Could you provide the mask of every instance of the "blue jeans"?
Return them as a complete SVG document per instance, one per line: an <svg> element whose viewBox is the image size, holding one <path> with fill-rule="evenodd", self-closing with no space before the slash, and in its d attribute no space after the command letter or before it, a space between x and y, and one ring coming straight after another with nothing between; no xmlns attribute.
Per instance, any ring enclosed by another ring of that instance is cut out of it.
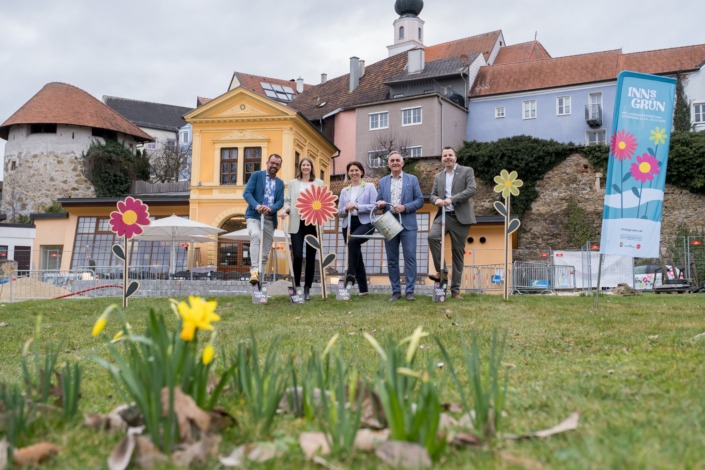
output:
<svg viewBox="0 0 705 470"><path fill-rule="evenodd" d="M393 293L401 293L399 259L399 246L401 242L404 259L406 286L405 290L407 294L413 294L414 292L417 273L416 257L417 237L417 231L411 231L404 228L399 234L390 240L385 242L389 277Z"/></svg>

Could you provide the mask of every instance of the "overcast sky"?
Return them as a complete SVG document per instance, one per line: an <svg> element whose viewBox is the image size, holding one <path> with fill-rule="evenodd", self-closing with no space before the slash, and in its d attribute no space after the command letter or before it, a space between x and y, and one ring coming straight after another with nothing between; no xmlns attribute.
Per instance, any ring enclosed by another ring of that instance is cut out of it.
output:
<svg viewBox="0 0 705 470"><path fill-rule="evenodd" d="M0 124L49 82L59 81L74 85L100 99L104 95L193 107L197 96L214 98L225 92L234 71L285 79L305 78L306 83L319 84L321 72L331 78L347 73L350 56L357 56L371 64L388 56L386 46L393 43L394 0L201 0L197 1L165 0L3 0L0 9ZM507 0L503 2L460 0L426 0L420 16L424 21L424 43L430 45L501 29L508 45L534 40L534 34L553 57L622 48L625 53L705 43L703 0L676 0L669 3L651 0ZM4 155L4 140L0 139L0 155Z"/></svg>

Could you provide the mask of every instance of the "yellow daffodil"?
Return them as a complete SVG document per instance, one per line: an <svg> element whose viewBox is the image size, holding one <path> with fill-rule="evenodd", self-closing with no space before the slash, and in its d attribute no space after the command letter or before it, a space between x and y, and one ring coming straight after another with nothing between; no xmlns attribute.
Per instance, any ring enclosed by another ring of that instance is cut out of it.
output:
<svg viewBox="0 0 705 470"><path fill-rule="evenodd" d="M502 193L502 197L506 199L509 195L518 196L520 191L517 189L523 185L523 181L516 178L518 175L516 171L509 172L503 169L500 173L500 175L494 177L494 180L497 185L494 187L494 191L498 193Z"/></svg>
<svg viewBox="0 0 705 470"><path fill-rule="evenodd" d="M407 350L406 359L407 363L412 361L420 344L421 339L430 335L428 332L424 332L422 327L418 326L414 331L411 336L407 337L400 342L400 345L409 342L409 345Z"/></svg>
<svg viewBox="0 0 705 470"><path fill-rule="evenodd" d="M214 312L217 305L217 301L205 301L202 297L189 296L189 301L179 303L177 308L183 322L180 337L185 341L189 341L193 340L196 330L215 330L211 322L220 321L220 316Z"/></svg>
<svg viewBox="0 0 705 470"><path fill-rule="evenodd" d="M205 346L205 347L202 354L202 362L205 366L209 364L213 361L215 353L214 347L210 343Z"/></svg>
<svg viewBox="0 0 705 470"><path fill-rule="evenodd" d="M665 138L667 137L665 128L661 128L657 127L656 128L650 131L651 136L650 134L649 140L652 140L656 145L665 143Z"/></svg>
<svg viewBox="0 0 705 470"><path fill-rule="evenodd" d="M122 330L120 330L114 335L113 340L114 341L116 341L123 337L124 333Z"/></svg>
<svg viewBox="0 0 705 470"><path fill-rule="evenodd" d="M96 336L100 334L104 329L106 327L108 318L111 311L116 308L116 305L112 305L107 307L101 315L96 321L93 327L92 332L92 336Z"/></svg>

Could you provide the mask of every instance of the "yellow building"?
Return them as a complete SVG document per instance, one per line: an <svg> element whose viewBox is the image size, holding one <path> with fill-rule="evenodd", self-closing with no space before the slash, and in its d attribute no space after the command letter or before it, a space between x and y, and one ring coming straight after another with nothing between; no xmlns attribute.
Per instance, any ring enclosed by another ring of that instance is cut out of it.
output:
<svg viewBox="0 0 705 470"><path fill-rule="evenodd" d="M321 134L299 113L284 105L256 94L242 87L238 87L211 101L188 114L184 117L193 127L193 144L189 218L230 232L246 228L244 216L247 205L243 198L244 187L252 173L264 168L268 156L275 152L283 157L282 167L278 175L286 183L295 178L296 168L301 157L308 157L312 159L318 177L329 184L331 161L337 151L336 147ZM214 244L202 247L201 263L215 265L219 271L249 273L249 242L221 242L216 249Z"/></svg>

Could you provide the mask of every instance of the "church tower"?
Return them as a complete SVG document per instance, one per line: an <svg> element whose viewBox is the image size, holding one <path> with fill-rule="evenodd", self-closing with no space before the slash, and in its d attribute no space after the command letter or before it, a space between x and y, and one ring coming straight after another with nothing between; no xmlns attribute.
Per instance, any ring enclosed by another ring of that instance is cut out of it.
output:
<svg viewBox="0 0 705 470"><path fill-rule="evenodd" d="M424 48L423 41L423 28L424 22L418 16L423 7L423 0L396 0L395 5L395 12L401 16L394 21L394 43L388 47L389 57L415 48Z"/></svg>

